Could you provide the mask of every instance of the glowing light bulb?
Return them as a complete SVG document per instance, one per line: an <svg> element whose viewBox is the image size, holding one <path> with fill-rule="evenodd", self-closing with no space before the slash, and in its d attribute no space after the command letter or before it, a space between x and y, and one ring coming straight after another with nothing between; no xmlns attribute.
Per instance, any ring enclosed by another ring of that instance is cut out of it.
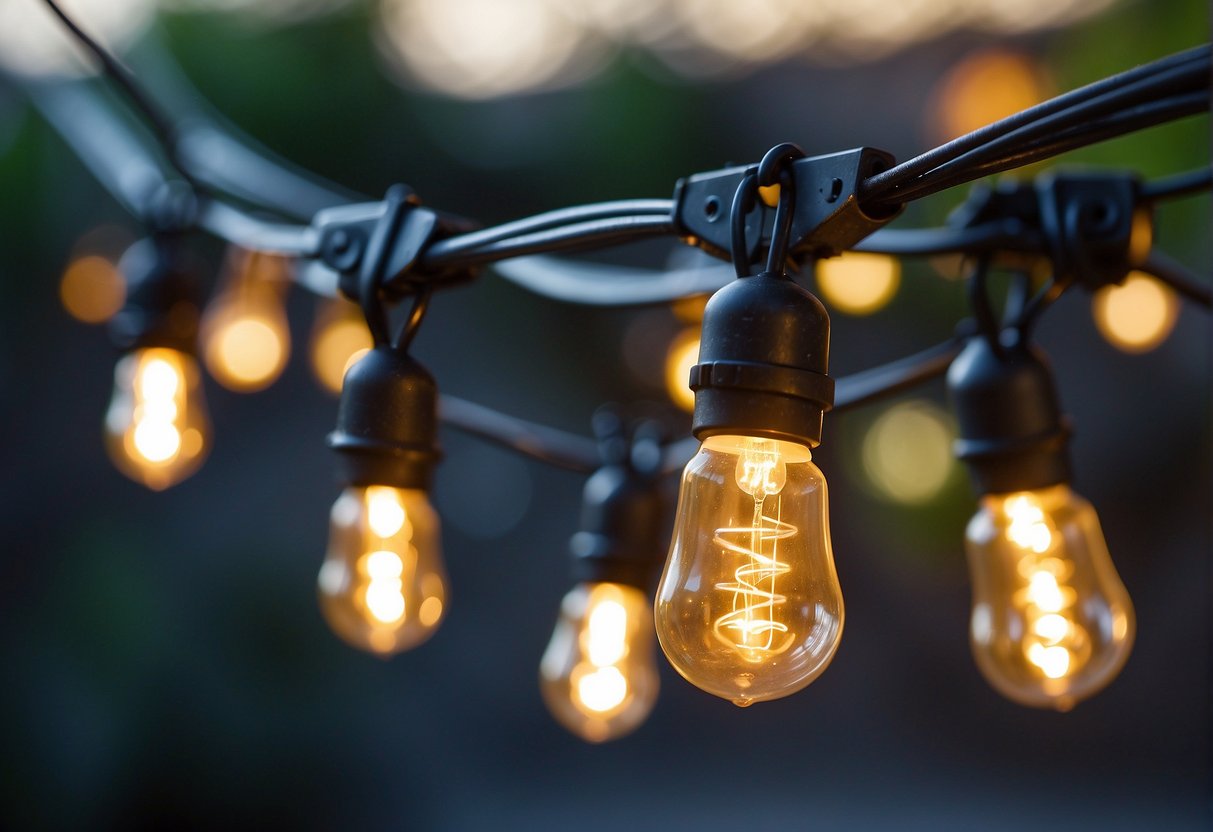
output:
<svg viewBox="0 0 1213 832"><path fill-rule="evenodd" d="M115 389L105 420L106 447L117 468L127 476L155 490L162 490L190 476L201 464L208 448L210 428L203 400L198 367L193 358L177 350L157 347L135 350L122 358L115 368Z"/></svg>
<svg viewBox="0 0 1213 832"><path fill-rule="evenodd" d="M356 305L343 300L333 300L320 308L313 328L311 347L311 361L314 374L323 387L334 395L340 394L344 377L349 368L369 352L372 346L372 338L360 311Z"/></svg>
<svg viewBox="0 0 1213 832"><path fill-rule="evenodd" d="M674 538L656 599L656 629L663 651L681 675L699 688L743 706L788 695L806 686L822 673L835 653L842 632L844 611L830 544L826 482L806 446L787 441L732 435L709 436L684 471Z"/></svg>
<svg viewBox="0 0 1213 832"><path fill-rule="evenodd" d="M680 332L671 343L666 356L665 380L667 393L674 404L684 411L691 412L694 407L694 395L688 384L689 372L698 360L700 341L700 328L696 326L687 328Z"/></svg>
<svg viewBox="0 0 1213 832"><path fill-rule="evenodd" d="M264 255L240 253L235 256L234 275L228 287L213 299L202 320L203 355L212 377L223 386L236 392L253 392L266 388L278 378L287 363L290 350L289 326L283 303L284 288L287 284L284 261Z"/></svg>
<svg viewBox="0 0 1213 832"><path fill-rule="evenodd" d="M1174 327L1179 313L1179 301L1174 291L1159 281L1141 272L1134 271L1129 274L1122 284L1103 287L1095 292L1092 302L1092 311L1097 328L1109 343L1126 353L1144 353L1154 349L1167 339Z"/></svg>
<svg viewBox="0 0 1213 832"><path fill-rule="evenodd" d="M371 485L345 488L332 508L328 553L319 574L318 591L322 613L334 633L356 648L386 656L418 646L434 634L445 612L447 581L441 559L438 518L423 490Z"/></svg>
<svg viewBox="0 0 1213 832"><path fill-rule="evenodd" d="M973 605L970 636L977 664L988 682L1007 698L1025 705L1066 710L1102 689L1117 675L1131 651L1135 627L1133 607L1110 559L1098 520L1091 505L1062 484L1031 491L986 495L966 531L966 545L973 582Z"/></svg>
<svg viewBox="0 0 1213 832"><path fill-rule="evenodd" d="M637 588L613 583L581 583L565 596L553 635L540 664L540 688L547 707L557 721L580 738L596 743L621 737L638 727L647 717L656 702L659 686L652 627L652 612L645 594Z"/></svg>

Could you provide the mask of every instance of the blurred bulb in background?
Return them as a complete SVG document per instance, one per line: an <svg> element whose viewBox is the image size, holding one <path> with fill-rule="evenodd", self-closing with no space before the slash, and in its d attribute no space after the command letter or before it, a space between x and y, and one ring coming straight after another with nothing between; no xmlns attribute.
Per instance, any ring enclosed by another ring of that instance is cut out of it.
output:
<svg viewBox="0 0 1213 832"><path fill-rule="evenodd" d="M59 290L61 302L65 310L74 318L84 323L97 324L107 321L122 308L126 297L126 287L124 278L114 262L98 254L85 254L72 260L62 274Z"/></svg>
<svg viewBox="0 0 1213 832"><path fill-rule="evenodd" d="M96 65L44 2L23 0L4 0L0 5L0 65L16 73L35 76L56 75L78 75L95 71ZM113 51L134 41L150 23L156 11L156 0L107 0L103 2L90 2L86 0L58 0L60 7L102 44Z"/></svg>
<svg viewBox="0 0 1213 832"><path fill-rule="evenodd" d="M806 446L782 440L723 435L708 437L684 471L673 542L656 597L656 629L663 651L680 674L697 687L741 706L789 695L808 685L826 668L838 647L843 625L843 604L831 550L825 480Z"/></svg>
<svg viewBox="0 0 1213 832"><path fill-rule="evenodd" d="M1073 493L1067 485L1060 484L1030 491L985 495L966 532L966 546L973 583L971 644L980 670L990 684L1009 699L1025 705L1066 711L1103 688L1119 673L1131 650L1135 628L1134 609L1110 558L1096 514L1089 503Z"/></svg>
<svg viewBox="0 0 1213 832"><path fill-rule="evenodd" d="M385 657L414 647L429 639L439 626L445 611L447 580L441 558L439 520L424 490L372 485L347 487L332 508L328 552L319 574L318 590L321 609L330 629L350 645Z"/></svg>
<svg viewBox="0 0 1213 832"><path fill-rule="evenodd" d="M652 624L652 610L645 594L638 588L612 583L580 583L564 597L555 630L540 664L540 689L549 711L565 728L590 743L616 739L632 731L645 720L656 702L659 688Z"/></svg>
<svg viewBox="0 0 1213 832"><path fill-rule="evenodd" d="M1052 86L1037 63L1024 54L1004 49L984 49L968 55L948 71L935 90L932 110L934 117L928 139L933 142L946 141L971 132L1040 103L1053 94Z"/></svg>
<svg viewBox="0 0 1213 832"><path fill-rule="evenodd" d="M188 477L198 469L208 450L210 428L204 404L199 368L193 357L174 349L154 347L137 349L122 357L116 365L114 393L105 420L106 447L113 461L122 473L154 490L162 490Z"/></svg>
<svg viewBox="0 0 1213 832"><path fill-rule="evenodd" d="M361 312L355 304L341 299L323 301L318 309L311 337L311 364L315 376L325 390L334 395L340 394L344 377L348 369L371 350L372 338Z"/></svg>
<svg viewBox="0 0 1213 832"><path fill-rule="evenodd" d="M684 411L691 412L694 408L694 394L689 385L690 370L698 361L700 338L700 327L694 326L685 329L676 335L670 345L666 356L665 379L667 393L674 404Z"/></svg>
<svg viewBox="0 0 1213 832"><path fill-rule="evenodd" d="M865 434L862 445L863 470L868 480L880 495L894 502L905 504L921 504L933 500L947 484L955 468L955 462L951 454L951 445L955 430L947 414L929 401L913 400L892 406L879 415Z"/></svg>
<svg viewBox="0 0 1213 832"><path fill-rule="evenodd" d="M286 365L290 350L289 326L284 306L284 295L289 282L285 262L280 258L248 252L238 252L231 256L231 272L226 284L212 300L204 314L201 327L204 360L213 378L226 388L238 392L253 392L266 388L278 378Z"/></svg>
<svg viewBox="0 0 1213 832"><path fill-rule="evenodd" d="M832 307L850 315L868 315L887 305L897 292L900 281L900 261L890 256L847 251L840 256L818 260L815 267L816 283L820 296Z"/></svg>
<svg viewBox="0 0 1213 832"><path fill-rule="evenodd" d="M1105 339L1115 347L1126 353L1144 353L1155 349L1169 336L1175 325L1179 311L1179 302L1173 290L1153 277L1134 271L1121 284L1102 287L1095 292L1092 301L1092 313L1098 329Z"/></svg>

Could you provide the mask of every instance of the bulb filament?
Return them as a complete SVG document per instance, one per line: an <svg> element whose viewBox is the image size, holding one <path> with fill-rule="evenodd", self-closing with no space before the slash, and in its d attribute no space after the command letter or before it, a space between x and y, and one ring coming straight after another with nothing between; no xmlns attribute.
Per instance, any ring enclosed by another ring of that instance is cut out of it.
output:
<svg viewBox="0 0 1213 832"><path fill-rule="evenodd" d="M792 570L789 565L779 561L778 542L796 535L796 527L779 519L781 500L775 499L775 518L764 514L765 495L762 490L755 489L753 523L749 526L716 528L715 541L726 552L741 556L743 560L734 573L734 581L715 584L718 590L732 593L732 610L716 619L713 631L719 640L737 650L747 661L758 663L785 651L793 641L785 624L775 618L776 608L786 603L787 597L776 592L776 579ZM753 469L747 464L747 478ZM765 480L756 475L754 482Z"/></svg>

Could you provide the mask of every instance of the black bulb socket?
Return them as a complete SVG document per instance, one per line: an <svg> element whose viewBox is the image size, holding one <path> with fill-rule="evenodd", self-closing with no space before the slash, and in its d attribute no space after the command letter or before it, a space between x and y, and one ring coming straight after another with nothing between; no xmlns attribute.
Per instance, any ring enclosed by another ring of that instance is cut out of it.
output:
<svg viewBox="0 0 1213 832"><path fill-rule="evenodd" d="M377 346L349 369L343 383L336 428L328 437L328 444L339 457L339 475L344 483L356 486L383 485L406 489L430 489L433 470L441 455L437 440L437 385L426 369L410 357L387 346Z"/></svg>
<svg viewBox="0 0 1213 832"><path fill-rule="evenodd" d="M195 354L199 324L199 305L194 281L175 243L168 238L152 237L138 241L127 249L120 260L119 267L127 286L125 304L109 321L109 333L114 344L122 351L155 347L171 348L188 354Z"/></svg>
<svg viewBox="0 0 1213 832"><path fill-rule="evenodd" d="M957 415L959 436L954 445L955 455L967 464L976 490L983 495L1037 489L1070 481L1071 473L1068 445L1070 432L1068 420L1062 413L1052 373L1042 352L1029 346L995 347L984 337L973 337L949 367L947 386Z"/></svg>
<svg viewBox="0 0 1213 832"><path fill-rule="evenodd" d="M612 582L649 591L663 562L668 538L665 503L658 480L637 472L626 465L607 465L600 468L588 479L584 488L580 530L569 540L572 559L571 577L576 582Z"/></svg>
<svg viewBox="0 0 1213 832"><path fill-rule="evenodd" d="M695 393L692 433L700 440L720 434L737 434L784 440L815 447L821 443L823 414L834 405L834 380L828 376L829 318L826 309L814 295L782 274L763 273L756 276L740 278L717 291L708 302L703 318L699 362L690 372L690 387Z"/></svg>

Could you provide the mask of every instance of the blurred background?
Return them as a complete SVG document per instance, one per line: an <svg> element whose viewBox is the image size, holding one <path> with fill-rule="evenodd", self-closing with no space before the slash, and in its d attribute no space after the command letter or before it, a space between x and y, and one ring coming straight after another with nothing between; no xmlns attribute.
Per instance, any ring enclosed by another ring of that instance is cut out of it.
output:
<svg viewBox="0 0 1213 832"><path fill-rule="evenodd" d="M1138 617L1138 643L1118 680L1067 715L1023 708L1002 699L979 676L968 651L969 585L961 539L976 502L948 450L954 430L940 384L828 420L817 462L831 482L834 553L848 608L846 635L829 672L799 695L742 711L688 685L661 660L661 698L646 724L619 741L588 746L553 722L538 695L537 667L569 583L568 538L576 529L583 480L446 429L434 500L442 519L452 605L441 631L421 648L385 662L345 647L323 624L314 593L337 486L324 438L335 422L334 377L357 342L341 342L340 311L295 288L286 295L290 359L273 385L250 396L206 380L215 444L201 471L173 489L153 494L113 470L100 440L116 357L101 326L114 301L77 288L107 286L113 260L140 232L10 83L0 84L0 472L0 663L0 827L13 828L582 829L1210 829L1210 335L1208 315L1144 286L1097 322L1089 294L1073 291L1045 316L1038 331L1074 423L1075 490L1093 501ZM868 144L905 158L1054 94L1209 39L1208 5L1200 0L918 0L893 5L862 0L113 0L70 4L157 90L168 95L167 54L218 113L281 156L362 194L406 181L431 205L492 223L567 205L630 197L668 197L678 176L757 159L777 141L797 141L811 156ZM695 308L595 311L542 300L488 273L474 284L437 295L414 349L447 392L583 435L601 402L670 401L663 356L687 340ZM870 291L841 295L825 273L812 280L833 312L833 375L845 375L942 341L966 309L956 261L918 259L841 282ZM1209 165L1209 119L1198 117L1067 155L1058 164L1113 166L1157 177ZM82 70L32 0L0 0L0 64L26 77ZM1155 244L1205 277L1213 267L1208 195L1168 203L1156 214ZM966 195L964 187L910 206L896 227L937 225ZM200 280L219 288L234 269L213 240L196 240ZM670 244L604 252L596 259L661 268ZM1108 323L1125 305L1154 319Z"/></svg>

